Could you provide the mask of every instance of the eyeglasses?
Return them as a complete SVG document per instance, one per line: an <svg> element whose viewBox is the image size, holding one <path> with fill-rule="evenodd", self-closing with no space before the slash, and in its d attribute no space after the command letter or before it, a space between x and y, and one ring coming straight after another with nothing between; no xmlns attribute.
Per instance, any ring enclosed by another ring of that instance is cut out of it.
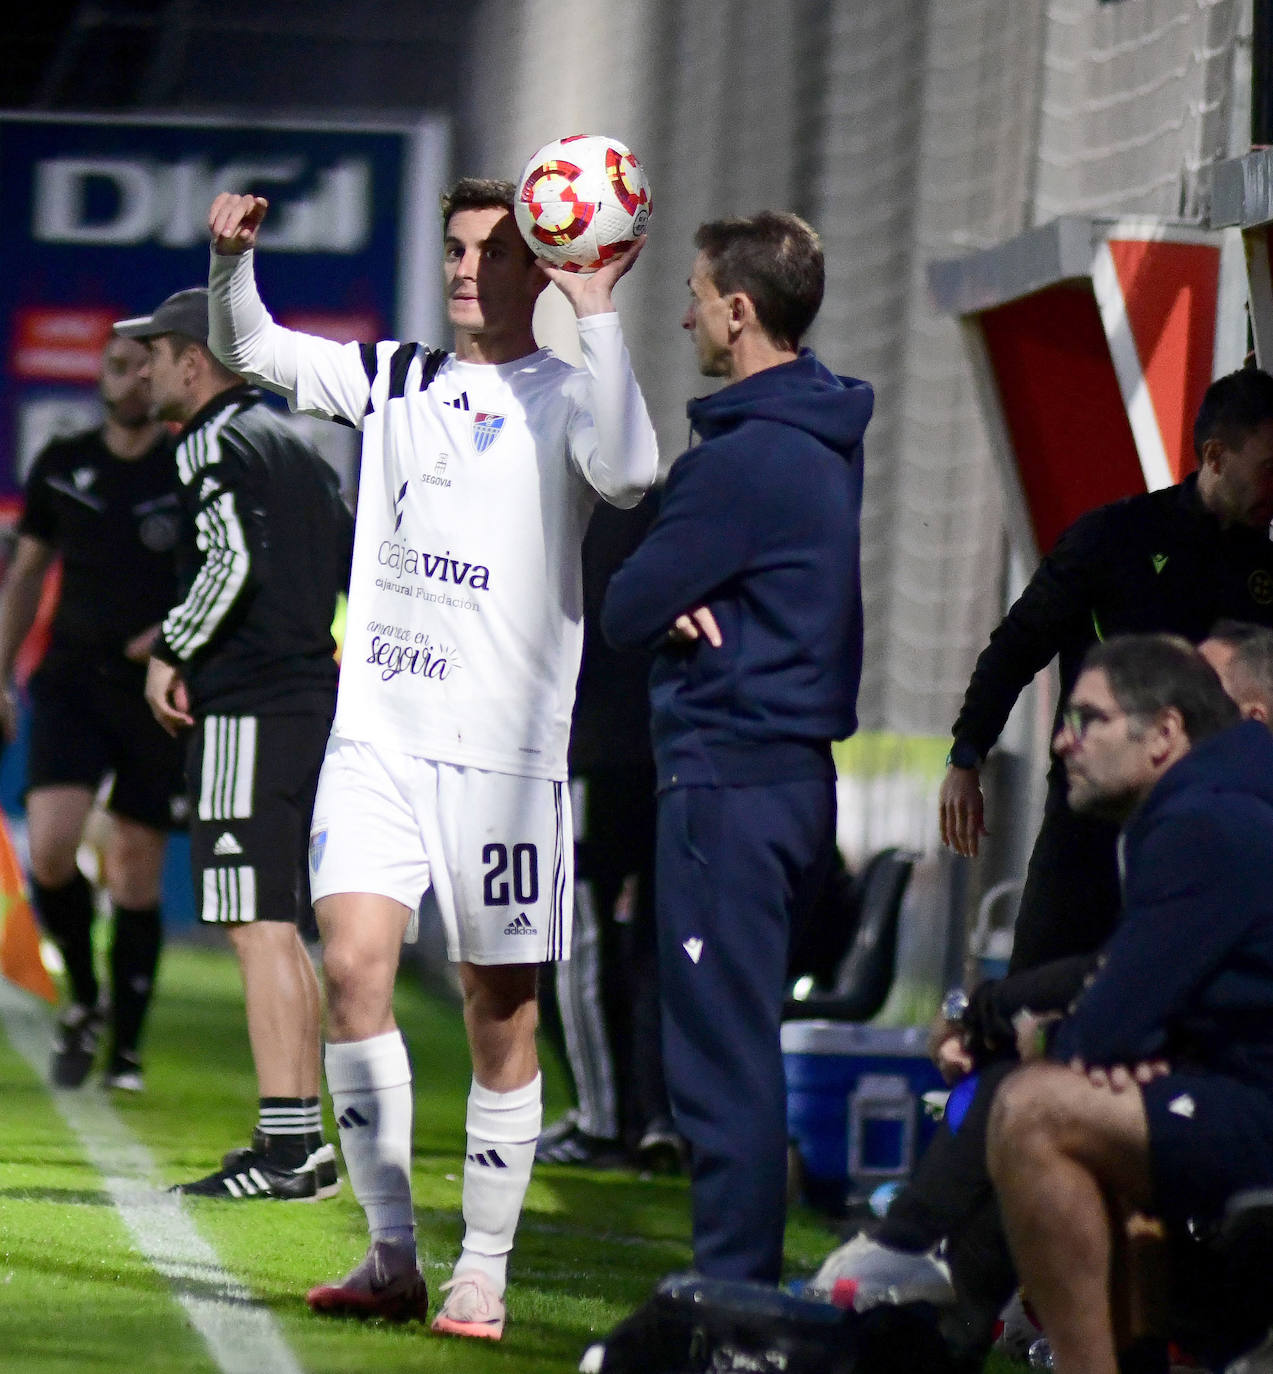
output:
<svg viewBox="0 0 1273 1374"><path fill-rule="evenodd" d="M1077 739L1083 739L1090 726L1095 723L1109 723L1118 718L1130 714L1123 711L1107 712L1097 707L1081 704L1067 706L1061 713L1061 724Z"/></svg>

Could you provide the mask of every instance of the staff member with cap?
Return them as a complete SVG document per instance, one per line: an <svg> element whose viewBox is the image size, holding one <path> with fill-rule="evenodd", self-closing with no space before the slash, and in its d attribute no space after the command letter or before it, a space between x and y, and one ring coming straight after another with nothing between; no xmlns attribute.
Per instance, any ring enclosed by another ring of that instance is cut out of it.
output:
<svg viewBox="0 0 1273 1374"><path fill-rule="evenodd" d="M316 976L297 927L309 908L306 848L315 787L334 707L337 674L331 628L337 596L347 585L353 525L331 468L242 378L224 368L209 351L207 291L193 288L168 297L150 316L120 322L115 333L146 342L152 402L157 417L181 424L176 459L188 536L181 548L184 597L165 617L149 663L145 695L158 722L173 735L188 729L187 780L190 792L192 866L201 922L225 928L238 958L244 985L249 1038L259 1087L259 1115L251 1146L228 1152L218 1170L172 1191L222 1199L272 1198L310 1200L333 1195L339 1188L334 1149L322 1140L319 1088L320 1003Z"/></svg>

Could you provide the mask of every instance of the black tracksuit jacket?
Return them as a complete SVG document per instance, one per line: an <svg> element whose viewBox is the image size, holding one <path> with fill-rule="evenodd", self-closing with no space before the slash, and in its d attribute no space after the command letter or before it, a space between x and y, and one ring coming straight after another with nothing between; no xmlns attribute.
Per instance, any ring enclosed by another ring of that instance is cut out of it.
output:
<svg viewBox="0 0 1273 1374"><path fill-rule="evenodd" d="M337 673L331 629L337 596L347 588L352 550L352 517L341 498L336 476L318 453L254 389L242 384L221 393L188 422L180 434L176 458L188 531L179 563L185 599L167 614L154 654L182 670L196 714L287 714L333 710Z"/></svg>
<svg viewBox="0 0 1273 1374"><path fill-rule="evenodd" d="M955 741L966 742L983 758L996 741L1018 696L1039 670L1059 655L1062 707L1077 676L1085 653L1096 641L1127 632L1171 632L1200 642L1218 619L1229 618L1273 627L1273 546L1267 530L1235 526L1224 529L1198 498L1196 473L1177 485L1114 502L1083 515L1063 533L980 654L953 731Z"/></svg>

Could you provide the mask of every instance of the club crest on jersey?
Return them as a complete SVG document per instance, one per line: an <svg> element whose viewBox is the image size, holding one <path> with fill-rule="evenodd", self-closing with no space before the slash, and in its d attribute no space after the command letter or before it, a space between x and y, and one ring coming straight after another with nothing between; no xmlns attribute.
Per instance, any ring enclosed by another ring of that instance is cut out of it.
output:
<svg viewBox="0 0 1273 1374"><path fill-rule="evenodd" d="M475 448L478 454L484 453L497 439L505 423L505 416L484 412L476 412L474 416L473 428Z"/></svg>

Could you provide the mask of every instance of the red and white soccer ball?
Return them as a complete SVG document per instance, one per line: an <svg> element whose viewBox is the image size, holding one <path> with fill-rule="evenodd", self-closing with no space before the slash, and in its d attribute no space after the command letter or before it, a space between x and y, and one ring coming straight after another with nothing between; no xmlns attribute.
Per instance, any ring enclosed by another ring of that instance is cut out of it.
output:
<svg viewBox="0 0 1273 1374"><path fill-rule="evenodd" d="M530 159L519 182L514 212L520 233L535 254L554 265L574 272L591 273L624 250L646 230L652 203L650 186L642 165L624 144L606 136L576 135L547 144Z"/></svg>

